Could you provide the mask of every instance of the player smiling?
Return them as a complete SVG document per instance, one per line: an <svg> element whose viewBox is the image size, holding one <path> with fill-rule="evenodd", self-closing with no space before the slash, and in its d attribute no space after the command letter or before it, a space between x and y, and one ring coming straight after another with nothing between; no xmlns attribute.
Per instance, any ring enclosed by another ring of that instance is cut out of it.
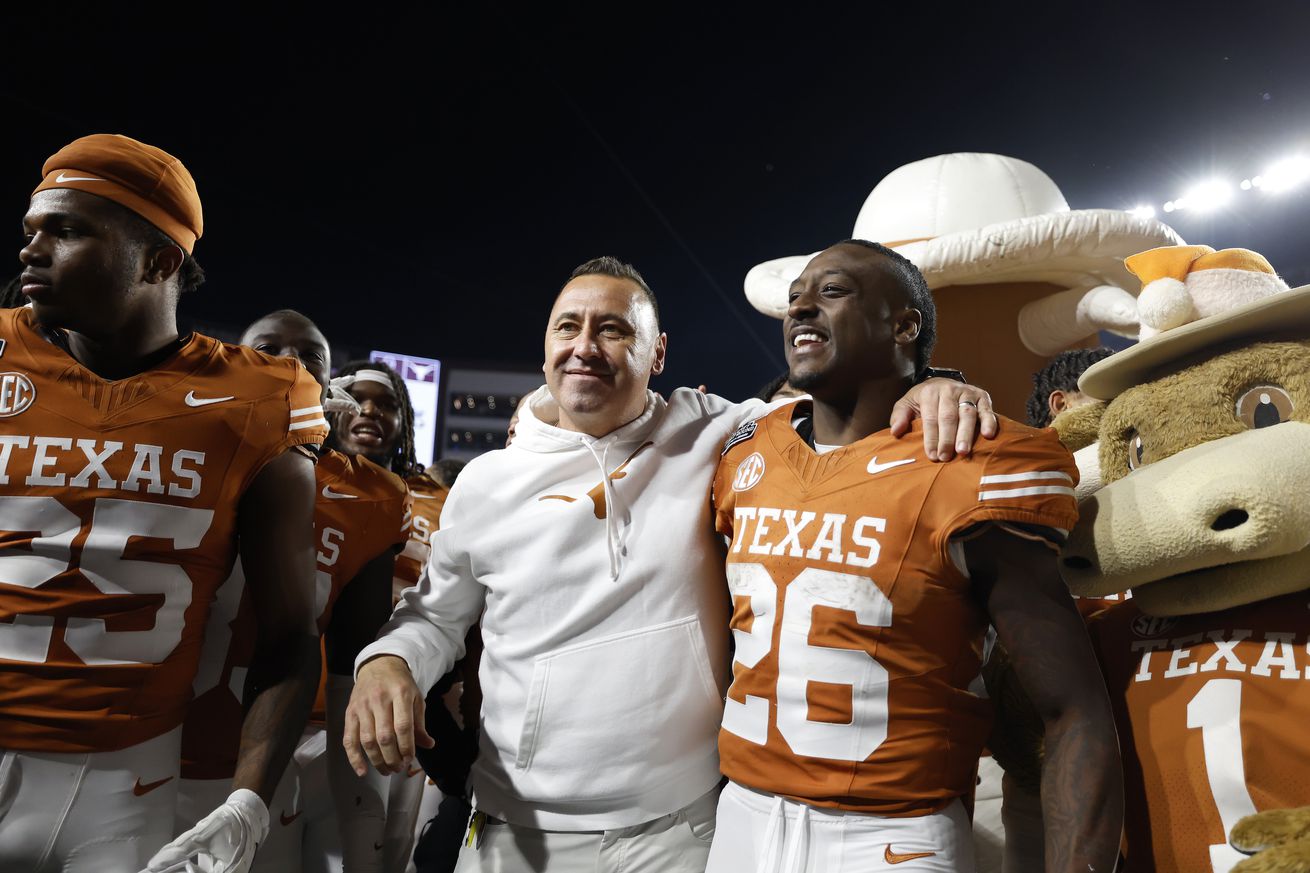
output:
<svg viewBox="0 0 1310 873"><path fill-rule="evenodd" d="M792 286L783 330L791 384L813 396L745 425L728 443L712 489L717 528L731 540L727 564L736 659L719 738L722 768L731 781L721 797L708 870L718 873L751 869L840 873L904 864L906 870L952 871L973 869L970 829L961 798L970 796L991 710L975 690L990 620L1046 722L1046 870L1070 873L1113 869L1123 813L1118 752L1107 699L1081 623L1059 576L1054 546L1076 521L1073 460L1049 431L1038 432L1002 419L997 439L978 444L972 456L937 465L928 463L920 440L896 440L889 428L894 403L928 363L935 326L932 298L917 268L890 249L850 240L818 254Z"/></svg>

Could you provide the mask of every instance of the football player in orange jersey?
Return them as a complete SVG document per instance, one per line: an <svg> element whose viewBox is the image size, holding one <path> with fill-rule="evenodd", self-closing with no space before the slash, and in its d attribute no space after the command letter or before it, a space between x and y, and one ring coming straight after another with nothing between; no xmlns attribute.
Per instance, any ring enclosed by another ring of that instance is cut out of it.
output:
<svg viewBox="0 0 1310 873"><path fill-rule="evenodd" d="M358 411L338 415L329 443L339 451L363 456L401 476L409 487L412 500L412 516L409 541L396 561L393 596L398 598L401 591L417 583L427 557L431 532L436 530L449 488L432 478L417 459L414 443L414 413L404 381L394 370L382 363L362 360L347 363L340 369L338 378L360 406Z"/></svg>
<svg viewBox="0 0 1310 873"><path fill-rule="evenodd" d="M440 514L450 489L431 476L417 459L414 443L414 414L408 391L400 375L383 363L362 360L349 362L340 369L338 378L358 403L358 411L338 414L329 443L341 451L359 454L387 467L404 478L411 497L410 515L407 520L408 540L395 561L392 588L393 598L398 599L402 591L417 584L428 558L430 536L439 526ZM421 767L412 762L404 771L389 776L386 822L386 853L388 869L399 869L411 856L422 821L420 811L425 799L437 793ZM476 682L476 644L477 627L469 632L469 655L436 686L447 689L455 676ZM437 695L428 718L442 719L448 729L453 720ZM452 748L445 749L442 758L463 757L466 751ZM379 775L372 771L363 778L376 779Z"/></svg>
<svg viewBox="0 0 1310 873"><path fill-rule="evenodd" d="M244 871L268 827L267 805L313 700L321 660L313 620L313 458L327 431L314 382L299 365L176 330L177 298L204 277L190 254L202 228L200 200L190 175L175 157L125 136L95 135L76 140L48 159L24 219L23 289L33 306L0 312L0 356L6 388L0 430L0 870L137 873L171 836L178 775L180 726L195 674L207 611L240 552L258 616L257 665L246 678L248 704L230 797L193 829L156 853L151 869L179 869L192 860L219 862L228 871Z"/></svg>
<svg viewBox="0 0 1310 873"><path fill-rule="evenodd" d="M731 781L722 795L708 869L714 873L753 869L816 873L881 869L952 871L973 869L971 836L962 800L970 795L991 709L976 692L988 623L994 625L1046 722L1046 870L1064 873L1111 870L1116 862L1123 813L1119 758L1108 702L1083 626L1059 577L1054 546L1076 521L1073 461L1050 431L1036 431L1002 418L997 438L977 444L972 456L933 466L918 439L896 440L888 429L893 405L929 360L934 326L933 299L912 263L876 244L847 240L817 255L792 287L784 331L791 383L813 396L745 425L728 443L712 489L717 527L730 541L727 567L734 608L735 663L720 736L721 768Z"/></svg>
<svg viewBox="0 0 1310 873"><path fill-rule="evenodd" d="M253 871L288 871L329 869L331 858L355 871L381 870L385 795L353 774L341 746L344 709L352 685L353 659L390 615L392 565L405 537L408 491L398 476L361 457L328 450L322 454L315 469L318 488L314 516L318 572L315 606L318 628L324 634L325 669L317 703L294 760L279 784L271 811L278 815L254 862ZM194 811L212 805L212 797L225 795L233 772L242 710L239 678L249 668L254 621L251 599L243 596L244 580L239 563L221 589L210 623L183 735L183 782L178 812L179 823L194 819ZM268 355L298 359L328 395L330 380L330 346L313 321L293 310L279 310L249 325L240 343Z"/></svg>

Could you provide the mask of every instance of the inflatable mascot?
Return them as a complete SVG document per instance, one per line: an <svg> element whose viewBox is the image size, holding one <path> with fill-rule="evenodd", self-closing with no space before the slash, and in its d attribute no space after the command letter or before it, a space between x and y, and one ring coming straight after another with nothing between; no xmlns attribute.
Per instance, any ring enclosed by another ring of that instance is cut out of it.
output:
<svg viewBox="0 0 1310 873"><path fill-rule="evenodd" d="M1081 503L1081 517L1062 554L1062 573L1074 594L1097 597L1131 589L1133 597L1098 614L1089 625L1115 708L1126 770L1126 870L1164 873L1310 871L1310 809L1291 810L1310 805L1310 588L1310 286L1289 290L1262 256L1246 250L1215 251L1205 246L1169 246L1129 257L1126 264L1141 280L1141 342L1091 367L1080 380L1080 390L1105 402L1098 422L1101 488Z"/></svg>
<svg viewBox="0 0 1310 873"><path fill-rule="evenodd" d="M1032 376L1054 355L1068 348L1097 346L1099 330L1135 335L1138 328L1134 279L1123 266L1124 257L1153 247L1181 243L1179 237L1161 222L1110 209L1071 211L1057 185L1037 167L1018 159L994 154L960 153L927 158L893 170L868 194L851 236L891 246L918 266L933 291L939 315L935 362L963 370L971 382L990 390L997 410L1022 422ZM745 279L745 294L758 311L780 319L785 312L788 286L813 255L774 259L751 268Z"/></svg>

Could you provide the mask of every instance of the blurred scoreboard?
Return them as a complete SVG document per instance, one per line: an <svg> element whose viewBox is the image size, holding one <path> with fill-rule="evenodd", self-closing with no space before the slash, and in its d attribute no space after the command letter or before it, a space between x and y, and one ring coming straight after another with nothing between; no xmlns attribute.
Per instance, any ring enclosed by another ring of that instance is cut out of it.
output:
<svg viewBox="0 0 1310 873"><path fill-rule="evenodd" d="M417 460L425 466L430 466L437 456L436 447L440 419L442 366L440 360L375 350L370 353L369 360L386 364L402 376L408 389L414 413L414 437Z"/></svg>
<svg viewBox="0 0 1310 873"><path fill-rule="evenodd" d="M494 370L451 367L446 375L442 444L439 453L440 457L467 461L485 452L504 447L508 424L520 399L545 383L540 369L530 371Z"/></svg>

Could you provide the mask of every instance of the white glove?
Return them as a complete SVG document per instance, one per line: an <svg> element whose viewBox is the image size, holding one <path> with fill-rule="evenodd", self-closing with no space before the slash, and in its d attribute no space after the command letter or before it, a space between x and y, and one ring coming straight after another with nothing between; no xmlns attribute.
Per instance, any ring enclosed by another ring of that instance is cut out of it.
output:
<svg viewBox="0 0 1310 873"><path fill-rule="evenodd" d="M327 395L322 405L325 412L332 413L348 412L353 414L360 412L360 405L348 391L355 380L355 376L351 374L330 379Z"/></svg>
<svg viewBox="0 0 1310 873"><path fill-rule="evenodd" d="M179 873L183 871L203 873L247 873L253 861L256 850L268 835L270 821L267 808L257 794L247 789L238 789L231 794L226 802L154 855L147 865L147 873Z"/></svg>

